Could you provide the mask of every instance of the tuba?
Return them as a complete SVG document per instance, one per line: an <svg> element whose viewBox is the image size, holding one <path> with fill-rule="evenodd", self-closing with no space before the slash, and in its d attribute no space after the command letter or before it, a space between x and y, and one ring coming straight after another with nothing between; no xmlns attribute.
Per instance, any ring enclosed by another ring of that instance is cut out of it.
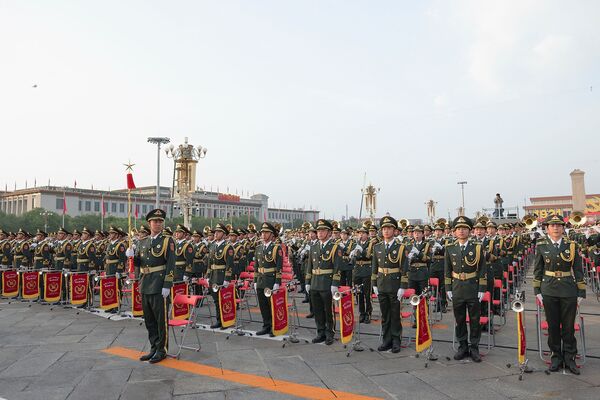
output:
<svg viewBox="0 0 600 400"><path fill-rule="evenodd" d="M587 220L587 218L582 212L576 211L574 213L573 211L569 217L569 222L570 222L572 226L580 226L585 224Z"/></svg>
<svg viewBox="0 0 600 400"><path fill-rule="evenodd" d="M522 222L524 223L527 230L531 231L536 228L537 224L538 224L537 217L533 214L527 214L522 218Z"/></svg>
<svg viewBox="0 0 600 400"><path fill-rule="evenodd" d="M444 218L440 218L435 221L435 225L440 225L443 229L445 228L447 224L447 220Z"/></svg>
<svg viewBox="0 0 600 400"><path fill-rule="evenodd" d="M399 228L400 227L403 231L409 224L409 220L404 218L398 221Z"/></svg>

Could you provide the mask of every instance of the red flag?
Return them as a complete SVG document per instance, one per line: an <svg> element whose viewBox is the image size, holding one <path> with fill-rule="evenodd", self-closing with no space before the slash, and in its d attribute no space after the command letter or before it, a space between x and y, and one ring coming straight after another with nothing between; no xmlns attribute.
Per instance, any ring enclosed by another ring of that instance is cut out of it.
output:
<svg viewBox="0 0 600 400"><path fill-rule="evenodd" d="M127 186L128 190L134 189L136 188L135 184L133 180L133 177L131 172L127 173Z"/></svg>
<svg viewBox="0 0 600 400"><path fill-rule="evenodd" d="M525 364L526 348L526 343L525 330L523 318L523 312L517 312L516 315L517 319L518 341L518 360L519 364Z"/></svg>
<svg viewBox="0 0 600 400"><path fill-rule="evenodd" d="M288 323L289 319L288 315L287 296L287 290L284 286L284 288L272 292L271 300L272 324L272 331L275 336L284 335L288 330Z"/></svg>
<svg viewBox="0 0 600 400"><path fill-rule="evenodd" d="M354 295L352 292L349 296L348 294L342 296L340 300L339 314L340 322L340 341L344 344L346 344L352 340L354 327L355 323L354 316Z"/></svg>
<svg viewBox="0 0 600 400"><path fill-rule="evenodd" d="M135 207L135 211L134 213L135 219L139 219L138 218L139 205L136 204Z"/></svg>
<svg viewBox="0 0 600 400"><path fill-rule="evenodd" d="M67 208L65 195L63 195L63 214L64 216L67 212Z"/></svg>
<svg viewBox="0 0 600 400"><path fill-rule="evenodd" d="M428 308L427 299L421 297L418 304L416 308L416 319L417 325L415 346L416 344L416 352L420 353L430 347L432 343L432 337L428 317Z"/></svg>

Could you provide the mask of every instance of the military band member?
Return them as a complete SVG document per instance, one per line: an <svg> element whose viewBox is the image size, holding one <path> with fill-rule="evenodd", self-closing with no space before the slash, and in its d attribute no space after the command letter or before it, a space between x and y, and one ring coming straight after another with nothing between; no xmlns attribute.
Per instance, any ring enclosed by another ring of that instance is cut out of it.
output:
<svg viewBox="0 0 600 400"><path fill-rule="evenodd" d="M194 252L191 276L197 278L202 278L205 274L207 269L207 265L208 245L206 241L202 240L203 236L202 232L195 230L192 233L192 243L194 250Z"/></svg>
<svg viewBox="0 0 600 400"><path fill-rule="evenodd" d="M9 232L0 229L0 266L7 267L12 265L12 258L13 256L11 251L12 249L11 242L9 238Z"/></svg>
<svg viewBox="0 0 600 400"><path fill-rule="evenodd" d="M352 274L354 267L354 259L350 256L356 247L356 242L351 238L349 233L348 228L342 228L340 234L340 243L343 247L344 253L344 261L341 268L340 274L340 286L352 286Z"/></svg>
<svg viewBox="0 0 600 400"><path fill-rule="evenodd" d="M446 248L445 263L445 281L448 300L453 301L453 310L456 322L455 331L459 347L457 352L454 356L454 360L461 360L470 355L474 362L482 362L478 348L481 334L480 315L480 304L487 286L485 266L485 260L481 244L477 244L468 238L473 225L470 219L460 215L453 222L453 230L457 241ZM470 318L470 338L468 335L466 322L467 310Z"/></svg>
<svg viewBox="0 0 600 400"><path fill-rule="evenodd" d="M54 263L53 265L55 270L70 269L71 267L71 260L72 246L71 242L67 239L69 232L63 228L60 228L57 232L56 237L57 241L54 246Z"/></svg>
<svg viewBox="0 0 600 400"><path fill-rule="evenodd" d="M489 221L486 225L486 237L482 244L486 255L487 281L487 289L492 295L493 299L501 299L501 288L494 288L494 282L496 278L502 280L503 268L500 255L500 249L504 240L497 234L497 226L495 222ZM500 312L500 306L493 306L494 313L499 314Z"/></svg>
<svg viewBox="0 0 600 400"><path fill-rule="evenodd" d="M340 276L340 269L343 262L343 249L332 238L333 226L329 220L319 219L316 226L318 242L310 248L307 263L306 288L310 295L311 302L317 328L317 335L311 342L318 343L324 342L327 346L333 344L334 340L333 306L332 299L333 293L338 291Z"/></svg>
<svg viewBox="0 0 600 400"><path fill-rule="evenodd" d="M184 225L178 224L174 232L175 252L176 257L174 275L174 282L179 282L184 280L184 275L188 279L191 274L194 255L194 249L192 244L184 238L189 231Z"/></svg>
<svg viewBox="0 0 600 400"><path fill-rule="evenodd" d="M435 224L434 228L430 269L430 274L431 278L437 278L439 283L438 290L438 303L441 307L441 312L446 313L447 307L447 300L444 281L445 276L444 272L445 264L444 262L445 258L445 249L449 241L443 238L444 228L441 224Z"/></svg>
<svg viewBox="0 0 600 400"><path fill-rule="evenodd" d="M372 290L371 285L371 256L373 252L373 246L378 242L375 239L369 240L368 235L368 224L364 224L357 230L358 236L357 245L353 251L355 260L355 264L353 274L353 284L361 287L358 293L359 313L359 322L369 324L371 320L372 308L371 294Z"/></svg>
<svg viewBox="0 0 600 400"><path fill-rule="evenodd" d="M32 253L30 247L30 242L31 241L27 240L28 233L22 229L18 229L15 240L12 248L13 264L14 268L27 267L31 266L32 257Z"/></svg>
<svg viewBox="0 0 600 400"><path fill-rule="evenodd" d="M214 236L215 240L210 248L208 271L207 273L209 285L217 285L217 287L228 287L232 276L234 261L234 250L230 243L225 240L228 233L228 229L223 223L218 223L214 230ZM216 314L216 322L211 325L211 329L222 328L219 306L219 292L211 290L211 295L215 304Z"/></svg>
<svg viewBox="0 0 600 400"><path fill-rule="evenodd" d="M310 223L308 227L307 239L304 247L301 251L300 256L303 261L303 269L305 277L305 291L306 291L304 303L309 303L309 313L305 318L313 318L314 316L313 308L309 292L306 286L306 277L310 272L308 262L308 257L310 254L310 249L318 243L317 236L317 231L315 227Z"/></svg>
<svg viewBox="0 0 600 400"><path fill-rule="evenodd" d="M96 269L97 262L96 255L96 247L94 242L92 238L92 232L88 228L84 227L81 232L81 241L79 244L76 255L77 269L78 272L86 272L92 269Z"/></svg>
<svg viewBox="0 0 600 400"><path fill-rule="evenodd" d="M551 215L545 221L548 238L538 241L535 253L534 264L534 278L533 282L534 292L539 301L543 303L548 327L548 346L552 352L549 370L553 372L557 371L564 366L578 376L580 372L575 361L577 350L574 327L578 304L586 297L586 290L582 268L582 262L577 244L564 236L564 221L559 215Z"/></svg>
<svg viewBox="0 0 600 400"><path fill-rule="evenodd" d="M151 348L148 353L140 357L140 360L155 363L162 361L166 356L168 348L167 304L174 278L175 260L175 246L173 239L162 234L164 221L166 214L162 209L154 209L145 216L148 221L151 233L147 238L141 240L136 250L129 248L125 254L129 257L134 257L134 263L136 274L140 281L140 289L144 319Z"/></svg>
<svg viewBox="0 0 600 400"><path fill-rule="evenodd" d="M394 231L399 225L393 217L386 216L380 220L380 224L383 240L375 245L372 260L372 277L373 291L378 297L380 305L382 318L382 342L377 351L386 351L391 349L394 354L401 351L401 342L402 328L400 320L400 303L408 284L408 264L405 245L394 238Z"/></svg>
<svg viewBox="0 0 600 400"><path fill-rule="evenodd" d="M47 239L47 232L37 229L35 240L30 245L30 247L33 251L33 265L35 269L39 270L44 268L47 269L51 267L52 263L52 249L48 240Z"/></svg>
<svg viewBox="0 0 600 400"><path fill-rule="evenodd" d="M74 229L72 235L71 240L70 240L72 245L71 260L71 270L76 272L77 268L77 254L79 247L81 243L81 232L76 229Z"/></svg>
<svg viewBox="0 0 600 400"><path fill-rule="evenodd" d="M430 250L430 242L424 240L424 230L420 225L416 225L413 229L413 241L408 255L409 261L408 283L408 287L415 290L415 294L419 295L428 286L429 276Z"/></svg>
<svg viewBox="0 0 600 400"><path fill-rule="evenodd" d="M244 247L244 243L238 240L240 235L240 231L232 228L229 233L229 238L230 244L234 251L233 279L237 280L246 267L246 257Z"/></svg>
<svg viewBox="0 0 600 400"><path fill-rule="evenodd" d="M272 328L272 317L270 299L264 295L264 291L266 288L276 291L280 288L283 262L283 252L280 244L275 244L274 241L277 232L275 228L272 224L266 222L262 224L261 231L262 243L255 247L255 255L254 288L257 294L259 306L263 321L263 328L255 334L258 336L268 334L273 337Z"/></svg>

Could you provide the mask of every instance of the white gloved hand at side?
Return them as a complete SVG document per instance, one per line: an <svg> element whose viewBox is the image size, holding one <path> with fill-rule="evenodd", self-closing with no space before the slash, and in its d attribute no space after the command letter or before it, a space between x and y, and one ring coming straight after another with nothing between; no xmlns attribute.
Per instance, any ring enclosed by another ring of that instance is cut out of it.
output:
<svg viewBox="0 0 600 400"><path fill-rule="evenodd" d="M166 288L162 288L162 293L161 291L163 298L167 298L170 294L170 289Z"/></svg>
<svg viewBox="0 0 600 400"><path fill-rule="evenodd" d="M271 290L276 291L280 288L280 285L276 283L273 285L273 289Z"/></svg>
<svg viewBox="0 0 600 400"><path fill-rule="evenodd" d="M306 292L309 293L310 291L311 286L310 284L306 284L305 287Z"/></svg>
<svg viewBox="0 0 600 400"><path fill-rule="evenodd" d="M448 291L446 292L448 300L451 301L452 301L452 295L453 297L452 291Z"/></svg>
<svg viewBox="0 0 600 400"><path fill-rule="evenodd" d="M226 280L224 280L223 285L224 288L227 288L228 287L230 282Z"/></svg>
<svg viewBox="0 0 600 400"><path fill-rule="evenodd" d="M400 302L401 301L405 291L404 289L400 288L399 290L398 288L397 297Z"/></svg>
<svg viewBox="0 0 600 400"><path fill-rule="evenodd" d="M127 257L133 257L134 255L134 250L132 248L128 248L125 253Z"/></svg>
<svg viewBox="0 0 600 400"><path fill-rule="evenodd" d="M481 302L483 298L484 294L483 292L478 292L478 301Z"/></svg>
<svg viewBox="0 0 600 400"><path fill-rule="evenodd" d="M373 286L373 293L378 296L379 294L377 286Z"/></svg>

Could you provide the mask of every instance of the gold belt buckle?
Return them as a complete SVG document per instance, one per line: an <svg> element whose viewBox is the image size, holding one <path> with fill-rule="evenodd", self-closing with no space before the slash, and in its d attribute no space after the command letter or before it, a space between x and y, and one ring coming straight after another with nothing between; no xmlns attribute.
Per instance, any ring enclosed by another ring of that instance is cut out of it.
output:
<svg viewBox="0 0 600 400"><path fill-rule="evenodd" d="M459 275L459 279L464 281L465 279L466 281L466 274L463 272L462 271Z"/></svg>
<svg viewBox="0 0 600 400"><path fill-rule="evenodd" d="M142 272L143 274L147 274L149 273L149 269L148 267L144 267L143 269L142 267Z"/></svg>
<svg viewBox="0 0 600 400"><path fill-rule="evenodd" d="M562 271L555 271L555 276L558 277L562 277L563 275Z"/></svg>

